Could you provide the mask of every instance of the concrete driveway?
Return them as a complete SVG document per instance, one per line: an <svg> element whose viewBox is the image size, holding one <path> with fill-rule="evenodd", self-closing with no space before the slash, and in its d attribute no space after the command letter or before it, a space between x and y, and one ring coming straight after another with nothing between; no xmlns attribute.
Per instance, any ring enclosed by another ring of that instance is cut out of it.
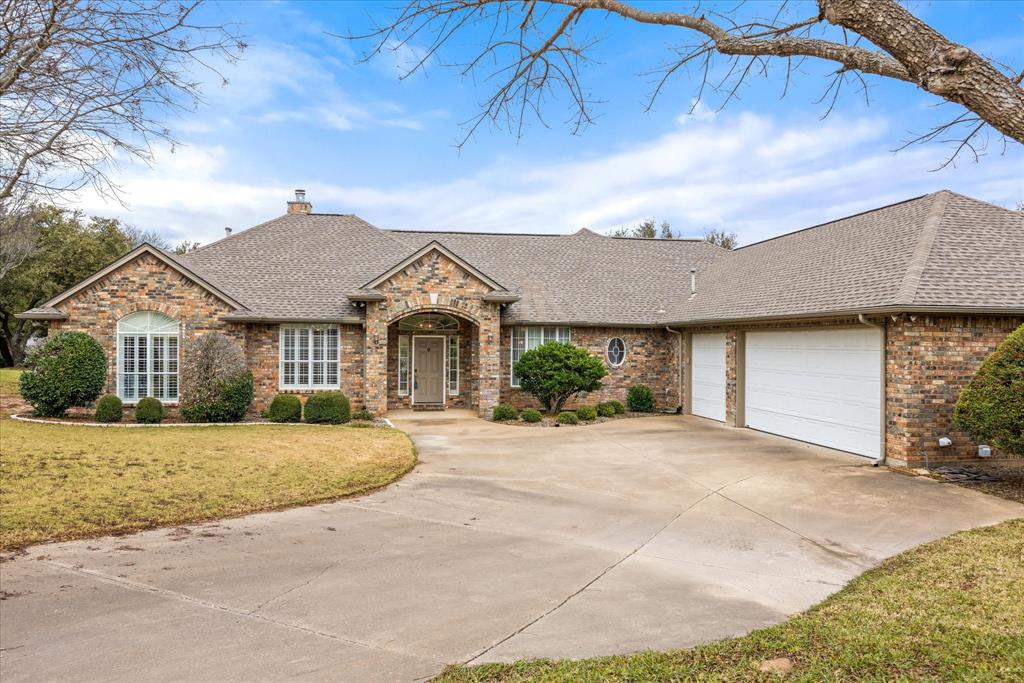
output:
<svg viewBox="0 0 1024 683"><path fill-rule="evenodd" d="M30 679L203 680L282 679L409 680L431 676L449 662L510 660L522 657L572 657L689 646L767 626L812 605L887 556L950 532L1024 515L1024 506L958 488L873 468L862 460L812 446L694 418L654 417L557 430L496 425L441 413L396 420L416 441L422 462L406 479L372 496L199 526L40 547L0 568L6 599L0 602L0 672L5 683Z"/></svg>

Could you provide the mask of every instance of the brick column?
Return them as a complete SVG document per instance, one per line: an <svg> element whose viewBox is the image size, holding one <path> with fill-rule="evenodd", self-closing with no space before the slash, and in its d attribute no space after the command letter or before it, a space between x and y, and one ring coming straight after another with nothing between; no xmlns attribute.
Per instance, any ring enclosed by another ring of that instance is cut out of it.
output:
<svg viewBox="0 0 1024 683"><path fill-rule="evenodd" d="M726 424L733 427L743 427L745 422L743 414L743 383L744 339L743 332L729 329L726 333L725 345L726 365Z"/></svg>
<svg viewBox="0 0 1024 683"><path fill-rule="evenodd" d="M479 374L478 391L478 409L481 417L489 417L494 407L499 404L500 396L501 365L500 360L500 312L495 304L484 304L485 308L482 312L478 329L478 370Z"/></svg>
<svg viewBox="0 0 1024 683"><path fill-rule="evenodd" d="M375 415L384 415L387 410L387 325L379 303L368 303L366 309L364 336L365 342L365 407Z"/></svg>

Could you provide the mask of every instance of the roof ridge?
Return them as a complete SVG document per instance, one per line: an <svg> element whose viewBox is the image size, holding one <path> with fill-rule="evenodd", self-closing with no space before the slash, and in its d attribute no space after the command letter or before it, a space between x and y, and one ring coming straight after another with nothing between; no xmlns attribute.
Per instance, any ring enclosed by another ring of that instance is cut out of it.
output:
<svg viewBox="0 0 1024 683"><path fill-rule="evenodd" d="M920 282L934 244L938 230L951 194L949 191L944 190L933 194L933 204L923 222L913 254L905 272L903 280L895 298L896 303L903 304L911 304L916 297Z"/></svg>
<svg viewBox="0 0 1024 683"><path fill-rule="evenodd" d="M480 235L503 236L553 237L568 237L573 234L552 233L521 233L499 232L475 231L443 230L431 229L385 228L378 228L384 232L407 233L416 234L433 233L463 235Z"/></svg>

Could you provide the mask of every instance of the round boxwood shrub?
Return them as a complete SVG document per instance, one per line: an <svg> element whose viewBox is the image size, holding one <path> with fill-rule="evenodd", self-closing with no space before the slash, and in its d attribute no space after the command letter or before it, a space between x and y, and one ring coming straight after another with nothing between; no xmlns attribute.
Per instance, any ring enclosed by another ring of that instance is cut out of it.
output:
<svg viewBox="0 0 1024 683"><path fill-rule="evenodd" d="M519 378L521 389L535 396L550 414L558 413L569 399L579 393L598 391L602 386L600 380L608 374L603 362L585 349L566 343L551 341L524 353L515 364L515 372Z"/></svg>
<svg viewBox="0 0 1024 683"><path fill-rule="evenodd" d="M267 413L267 417L271 422L282 423L295 423L300 422L302 411L302 403L298 396L290 394L278 394L272 401Z"/></svg>
<svg viewBox="0 0 1024 683"><path fill-rule="evenodd" d="M184 421L195 423L239 421L244 417L253 400L253 386L252 373L248 370L241 348L236 341L220 333L208 333L185 345L180 371L181 392L178 400Z"/></svg>
<svg viewBox="0 0 1024 683"><path fill-rule="evenodd" d="M95 413L95 421L112 423L121 421L123 417L123 403L116 395L105 395L98 400Z"/></svg>
<svg viewBox="0 0 1024 683"><path fill-rule="evenodd" d="M978 443L988 444L1008 454L1024 455L1024 324L1012 332L1002 344L986 358L969 384L962 391L953 411L953 421L960 428L965 431Z"/></svg>
<svg viewBox="0 0 1024 683"><path fill-rule="evenodd" d="M576 410L576 414L579 419L585 421L591 421L597 418L598 413L596 408L592 406L582 406Z"/></svg>
<svg viewBox="0 0 1024 683"><path fill-rule="evenodd" d="M625 414L625 406L620 402L616 400L606 401L607 405L611 406L615 414Z"/></svg>
<svg viewBox="0 0 1024 683"><path fill-rule="evenodd" d="M608 402L603 402L598 405L596 409L599 416L604 417L613 417L615 414L615 410L613 406Z"/></svg>
<svg viewBox="0 0 1024 683"><path fill-rule="evenodd" d="M495 421L510 421L518 418L518 413L517 409L510 405L504 404L499 404L492 410L492 419Z"/></svg>
<svg viewBox="0 0 1024 683"><path fill-rule="evenodd" d="M542 414L537 409L531 408L527 408L521 411L520 416L525 422L532 423L536 423L542 421Z"/></svg>
<svg viewBox="0 0 1024 683"><path fill-rule="evenodd" d="M368 421L372 421L375 415L365 408L354 411L351 416L353 420Z"/></svg>
<svg viewBox="0 0 1024 683"><path fill-rule="evenodd" d="M163 406L158 399L151 397L147 397L142 399L137 403L135 411L135 418L137 423L148 424L157 424L161 422L163 418Z"/></svg>
<svg viewBox="0 0 1024 683"><path fill-rule="evenodd" d="M350 421L350 403L348 398L340 392L324 392L311 395L306 401L304 409L304 422L314 424L338 424Z"/></svg>
<svg viewBox="0 0 1024 683"><path fill-rule="evenodd" d="M571 425L578 425L579 419L575 411L561 411L556 417L556 422L560 424Z"/></svg>
<svg viewBox="0 0 1024 683"><path fill-rule="evenodd" d="M100 395L106 383L107 365L105 354L99 343L86 333L78 332L64 332L52 336L41 346L31 352L26 359L25 369L20 378L20 393L40 416L55 417L63 416L69 407L89 405Z"/></svg>
<svg viewBox="0 0 1024 683"><path fill-rule="evenodd" d="M627 404L632 412L653 412L655 407L653 391L647 385L641 384L630 386L627 397Z"/></svg>

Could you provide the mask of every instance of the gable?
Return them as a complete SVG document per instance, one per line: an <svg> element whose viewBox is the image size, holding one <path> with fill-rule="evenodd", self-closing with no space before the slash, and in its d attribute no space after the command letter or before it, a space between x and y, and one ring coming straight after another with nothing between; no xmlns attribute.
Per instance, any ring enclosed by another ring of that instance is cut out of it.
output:
<svg viewBox="0 0 1024 683"><path fill-rule="evenodd" d="M396 285L407 286L414 283L424 286L432 284L455 289L463 288L482 293L494 291L506 292L506 288L492 278L452 252L436 241L433 241L364 285L362 289L392 289Z"/></svg>

